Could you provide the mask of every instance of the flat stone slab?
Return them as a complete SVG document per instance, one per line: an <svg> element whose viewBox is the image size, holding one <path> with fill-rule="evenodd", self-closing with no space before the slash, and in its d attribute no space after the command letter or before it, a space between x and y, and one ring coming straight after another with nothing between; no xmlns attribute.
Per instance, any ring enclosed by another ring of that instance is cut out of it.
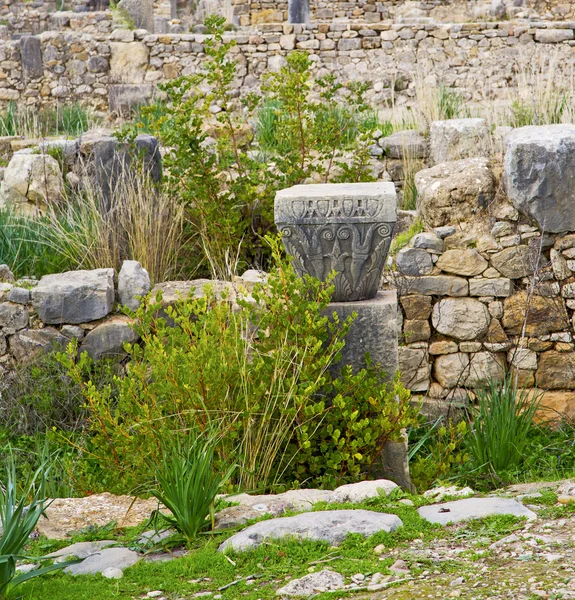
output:
<svg viewBox="0 0 575 600"><path fill-rule="evenodd" d="M357 533L367 537L381 531L392 532L403 524L400 518L394 515L364 510L334 510L313 512L256 523L228 539L219 548L220 553L227 550L241 551L255 548L268 539L281 539L287 537L300 539L319 540L326 541L333 545L341 543L349 533Z"/></svg>
<svg viewBox="0 0 575 600"><path fill-rule="evenodd" d="M117 544L117 541L109 540L101 540L103 541L87 542L82 542L76 543L46 555L46 558L50 558L65 559L73 557L84 559L91 555L99 553L100 551L109 546Z"/></svg>
<svg viewBox="0 0 575 600"><path fill-rule="evenodd" d="M419 507L418 512L421 517L432 523L444 525L451 523L458 523L463 521L482 518L493 515L511 515L519 517L525 517L530 520L535 519L537 515L515 500L495 497L493 498L472 498L459 500L445 503Z"/></svg>
<svg viewBox="0 0 575 600"><path fill-rule="evenodd" d="M69 566L64 571L72 575L98 574L110 568L122 570L131 566L140 560L140 556L137 552L124 548L108 548L100 551L99 553L88 556L83 562Z"/></svg>

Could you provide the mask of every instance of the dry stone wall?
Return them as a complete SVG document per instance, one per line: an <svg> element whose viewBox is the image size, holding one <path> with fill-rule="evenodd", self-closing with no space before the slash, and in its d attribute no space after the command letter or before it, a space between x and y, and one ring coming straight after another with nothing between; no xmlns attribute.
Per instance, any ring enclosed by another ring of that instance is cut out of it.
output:
<svg viewBox="0 0 575 600"><path fill-rule="evenodd" d="M257 33L232 35L236 42L235 55L240 64L237 86L249 92L259 85L261 76L266 70L279 68L293 48L310 52L317 74L335 73L344 81L358 79L374 82L368 98L377 104L414 98L414 74L418 71L438 78L446 85L460 89L473 99L501 98L508 100L509 91L523 67L554 58L567 71L575 65L575 22L516 24L511 22L413 25L350 23L335 22L312 27L297 25L270 25ZM205 36L201 34L154 35L143 31L116 30L110 33L45 32L39 36L42 71L35 77L25 77L23 71L29 58L22 50L22 40L0 40L0 101L22 101L32 106L58 101L81 101L101 109L109 108L109 99L120 95L141 99L150 97L157 83L199 70L205 57L203 52Z"/></svg>

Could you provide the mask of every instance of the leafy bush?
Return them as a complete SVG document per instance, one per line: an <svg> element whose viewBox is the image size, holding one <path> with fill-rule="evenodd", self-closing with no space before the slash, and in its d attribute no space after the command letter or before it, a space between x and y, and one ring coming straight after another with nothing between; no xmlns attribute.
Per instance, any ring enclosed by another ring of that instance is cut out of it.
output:
<svg viewBox="0 0 575 600"><path fill-rule="evenodd" d="M463 467L468 464L469 456L466 447L466 437L468 433L468 426L465 420L454 423L450 420L445 424L441 417L432 424L425 422L411 431L409 436L412 446L409 454L411 479L418 490L423 491L428 489L439 481L452 478L459 475Z"/></svg>
<svg viewBox="0 0 575 600"><path fill-rule="evenodd" d="M163 456L160 464L155 466L154 471L158 486L151 490L152 495L157 498L158 502L170 510L171 515L162 515L161 521L178 532L176 539L171 539L169 543L176 543L183 538L184 543L191 543L197 538L198 534L210 525L209 516L213 522L214 508L217 495L233 473L233 466L222 472L214 470L215 439L202 440L196 433L187 436L187 441L163 442Z"/></svg>
<svg viewBox="0 0 575 600"><path fill-rule="evenodd" d="M238 64L229 56L234 41L224 41L224 19L212 16L205 21L211 35L204 42L206 57L204 70L193 75L180 77L160 86L167 96L165 108L158 111L158 105L141 109L143 122L135 127L150 129L172 151L165 156L167 193L187 207L191 230L189 270L224 278L231 257L236 257L240 268L255 265L266 268L270 255L262 237L273 229L273 199L278 189L303 182L309 178L320 181L370 181L368 142L368 129L377 123L363 101L364 85L350 85L346 96L338 93L342 87L329 77L313 81L311 74L311 61L307 53L293 52L288 56L286 65L277 73L269 73L264 84L265 101L259 113L255 112L264 99L251 93L240 102L236 97L234 84ZM352 152L353 160L344 162L340 153L345 150ZM215 104L221 109L215 116L210 110ZM255 120L257 136L255 141L252 126ZM316 93L319 100L311 100Z"/></svg>
<svg viewBox="0 0 575 600"><path fill-rule="evenodd" d="M239 468L235 483L244 488L269 487L282 477L286 464L286 449L295 431L304 424L303 410L325 382L327 369L342 345L341 339L348 326L321 315L330 300L332 289L312 278L300 279L289 264L280 263L266 285L259 286L252 292L253 302L238 298L239 311L229 297L218 300L208 285L200 297L185 299L161 313L161 304L151 299L135 313L143 344L127 348L131 359L126 377L116 377L118 392L110 385L99 390L91 383L83 384L82 373L91 362L85 353L76 363L73 350L63 360L75 381L82 386L87 403L91 454L98 456L104 473L113 474L128 487L149 478L148 462L159 463L162 459L162 442L179 432L217 430L221 433L216 453L219 462L226 464L231 457ZM279 246L276 242L275 255L279 256Z"/></svg>
<svg viewBox="0 0 575 600"><path fill-rule="evenodd" d="M505 472L518 466L523 461L523 452L528 442L533 425L533 419L539 405L539 398L530 396L527 391L518 391L511 374L507 374L502 382L491 380L487 386L476 390L477 407L472 407L470 417L470 427L468 439L468 447L478 469L484 472L492 472L500 476Z"/></svg>
<svg viewBox="0 0 575 600"><path fill-rule="evenodd" d="M311 278L299 279L290 263L281 262L279 244L276 240L273 252L277 266L271 273L267 283L256 286L249 298L236 298L236 306L226 294L219 300L208 285L201 297L185 299L162 312L161 305L151 299L136 312L142 345L126 347L130 356L126 377L117 377L117 394L110 385L99 390L90 383L83 385L81 373L91 361L85 353L76 363L73 347L63 359L73 379L82 385L87 405L89 429L87 452L101 462L102 478L109 478L111 488L120 484L124 490L150 477L149 465L163 461L162 442L187 431L219 431L215 466L235 462L239 467L230 483L242 489L268 489L280 483L302 481L311 475L320 479L336 464L340 472L331 479L355 476L370 465L384 440L393 436L406 420L408 394L396 385L381 384L377 370L332 381L327 370L336 360L351 321L340 323L335 315L330 319L324 314L334 288ZM312 469L293 470L301 452L312 460ZM323 446L338 435L346 442L338 447L317 449L315 434ZM332 429L330 435L324 434L324 421ZM330 404L326 396L335 397Z"/></svg>
<svg viewBox="0 0 575 600"><path fill-rule="evenodd" d="M305 412L310 421L298 431L299 452L294 463L292 476L296 482L311 480L327 487L332 487L357 480L377 467L377 462L387 441L397 439L401 431L414 423L419 409L411 404L411 395L401 384L397 377L388 384L383 378L384 374L370 363L367 368L354 374L349 364L343 368L340 376L325 386L323 391L327 398L307 406Z"/></svg>
<svg viewBox="0 0 575 600"><path fill-rule="evenodd" d="M22 493L18 489L15 463L10 450L4 458L5 469L4 476L0 482L0 522L1 526L0 543L0 600L6 599L11 591L20 584L37 576L68 566L71 562L49 565L17 576L16 569L17 561L23 558L24 548L44 511L47 505L44 495L44 489L43 480L47 466L43 463L22 486Z"/></svg>

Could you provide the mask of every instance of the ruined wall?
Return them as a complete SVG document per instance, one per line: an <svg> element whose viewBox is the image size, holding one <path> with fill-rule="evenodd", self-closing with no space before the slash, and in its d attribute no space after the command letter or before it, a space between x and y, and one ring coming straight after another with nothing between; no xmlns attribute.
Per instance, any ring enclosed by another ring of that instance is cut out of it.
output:
<svg viewBox="0 0 575 600"><path fill-rule="evenodd" d="M380 106L394 98L397 103L414 97L414 76L419 72L429 77L434 75L446 85L464 91L467 98L478 100L497 98L508 100L509 90L522 68L554 56L566 72L575 64L575 23L470 23L447 25L427 25L353 24L336 22L315 27L296 25L265 26L265 32L233 35L237 45L234 52L240 64L238 86L247 91L254 90L266 70L279 68L293 49L309 51L317 74L335 73L343 80L366 80L374 83L368 97ZM0 101L21 100L33 106L58 101L81 101L102 109L109 107L109 98L118 92L117 86L123 86L121 93L134 93L139 98L151 97L155 84L180 75L193 73L202 67L204 35L199 34L153 35L117 29L112 34L98 33L47 32L39 35L39 45L28 45L25 51L20 40L0 40Z"/></svg>

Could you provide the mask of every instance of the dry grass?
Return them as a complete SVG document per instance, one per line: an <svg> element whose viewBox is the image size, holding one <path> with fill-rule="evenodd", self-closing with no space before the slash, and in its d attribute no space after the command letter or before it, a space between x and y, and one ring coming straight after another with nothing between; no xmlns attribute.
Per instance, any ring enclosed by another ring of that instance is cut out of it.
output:
<svg viewBox="0 0 575 600"><path fill-rule="evenodd" d="M133 177L122 177L111 192L109 204L104 200L99 189L88 183L83 190L69 198L64 209L60 209L58 218L54 217L53 226L56 234L52 243L60 254L67 255L78 263L78 268L92 269L96 268L113 267L119 270L124 259L138 260L148 272L153 283L164 281L177 276L177 267L184 240L184 208L164 193L143 173L135 172Z"/></svg>

